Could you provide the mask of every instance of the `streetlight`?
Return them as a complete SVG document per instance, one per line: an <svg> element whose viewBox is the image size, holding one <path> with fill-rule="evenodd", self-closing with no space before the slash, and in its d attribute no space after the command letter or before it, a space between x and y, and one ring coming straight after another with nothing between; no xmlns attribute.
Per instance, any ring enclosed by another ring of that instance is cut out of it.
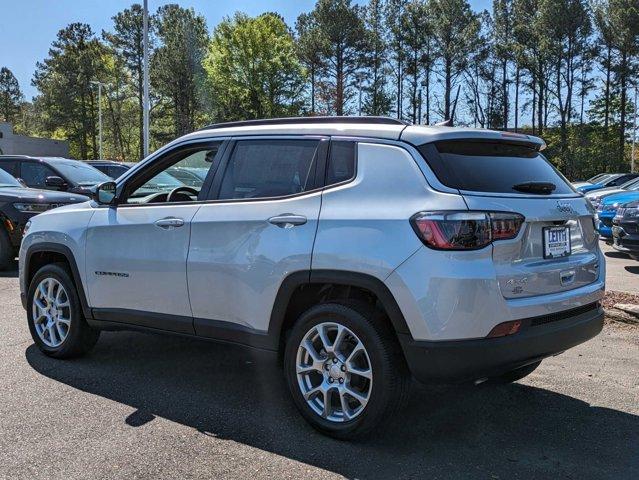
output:
<svg viewBox="0 0 639 480"><path fill-rule="evenodd" d="M110 84L106 84L99 81L90 81L91 84L98 86L98 105L99 113L98 111L99 123L99 158L103 159L103 145L102 124L102 103L101 99L102 93L102 87L106 87Z"/></svg>
<svg viewBox="0 0 639 480"><path fill-rule="evenodd" d="M149 99L149 52L148 29L148 0L144 0L143 5L143 147L144 157L148 156L149 152L149 114L150 110Z"/></svg>

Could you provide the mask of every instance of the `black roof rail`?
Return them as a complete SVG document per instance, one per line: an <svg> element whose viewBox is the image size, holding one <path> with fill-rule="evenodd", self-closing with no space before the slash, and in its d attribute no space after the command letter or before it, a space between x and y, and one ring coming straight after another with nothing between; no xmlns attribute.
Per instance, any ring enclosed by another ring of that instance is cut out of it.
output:
<svg viewBox="0 0 639 480"><path fill-rule="evenodd" d="M314 116L312 117L298 117L282 118L262 119L235 121L213 124L207 126L200 129L201 130L218 129L223 128L249 126L274 125L291 124L317 124L336 123L359 124L374 124L397 125L406 126L411 124L403 120L380 116Z"/></svg>

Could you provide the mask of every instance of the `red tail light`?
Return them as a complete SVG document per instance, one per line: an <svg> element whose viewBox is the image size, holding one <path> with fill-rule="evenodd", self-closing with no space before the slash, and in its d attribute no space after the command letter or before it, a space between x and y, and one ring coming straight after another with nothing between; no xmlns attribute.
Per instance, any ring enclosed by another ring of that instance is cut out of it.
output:
<svg viewBox="0 0 639 480"><path fill-rule="evenodd" d="M510 213L494 212L489 213L491 221L492 229L491 228L493 241L498 240L511 239L517 236L524 219L522 215Z"/></svg>
<svg viewBox="0 0 639 480"><path fill-rule="evenodd" d="M415 231L425 245L434 249L455 250L470 250L482 248L494 241L516 238L525 218L521 215L514 213L490 212L478 212L466 211L464 212L421 212L411 217L411 223Z"/></svg>

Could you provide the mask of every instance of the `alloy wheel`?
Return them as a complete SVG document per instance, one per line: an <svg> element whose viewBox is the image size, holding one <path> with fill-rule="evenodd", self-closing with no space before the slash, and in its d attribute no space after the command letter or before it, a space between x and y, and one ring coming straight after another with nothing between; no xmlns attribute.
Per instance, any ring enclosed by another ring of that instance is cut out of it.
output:
<svg viewBox="0 0 639 480"><path fill-rule="evenodd" d="M60 346L64 342L68 335L71 322L71 309L69 297L64 287L59 281L51 277L42 280L38 285L33 296L32 311L32 316L36 332L44 344L49 347L55 348Z"/></svg>
<svg viewBox="0 0 639 480"><path fill-rule="evenodd" d="M307 404L316 414L332 422L344 422L352 420L363 412L370 399L372 390L373 374L370 358L363 343L351 330L340 324L332 322L325 322L314 326L305 334L298 348L296 358L296 372L298 385Z"/></svg>

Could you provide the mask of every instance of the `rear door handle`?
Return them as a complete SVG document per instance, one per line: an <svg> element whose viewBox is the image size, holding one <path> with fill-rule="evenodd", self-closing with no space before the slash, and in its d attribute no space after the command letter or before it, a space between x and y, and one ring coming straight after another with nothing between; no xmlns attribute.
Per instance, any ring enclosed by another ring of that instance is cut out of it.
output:
<svg viewBox="0 0 639 480"><path fill-rule="evenodd" d="M306 224L308 218L302 215L288 214L280 214L282 215L275 216L268 219L269 222L281 228L290 228L294 226Z"/></svg>
<svg viewBox="0 0 639 480"><path fill-rule="evenodd" d="M165 230L171 230L180 227L184 225L184 220L180 218L171 217L167 217L156 221L155 225Z"/></svg>

